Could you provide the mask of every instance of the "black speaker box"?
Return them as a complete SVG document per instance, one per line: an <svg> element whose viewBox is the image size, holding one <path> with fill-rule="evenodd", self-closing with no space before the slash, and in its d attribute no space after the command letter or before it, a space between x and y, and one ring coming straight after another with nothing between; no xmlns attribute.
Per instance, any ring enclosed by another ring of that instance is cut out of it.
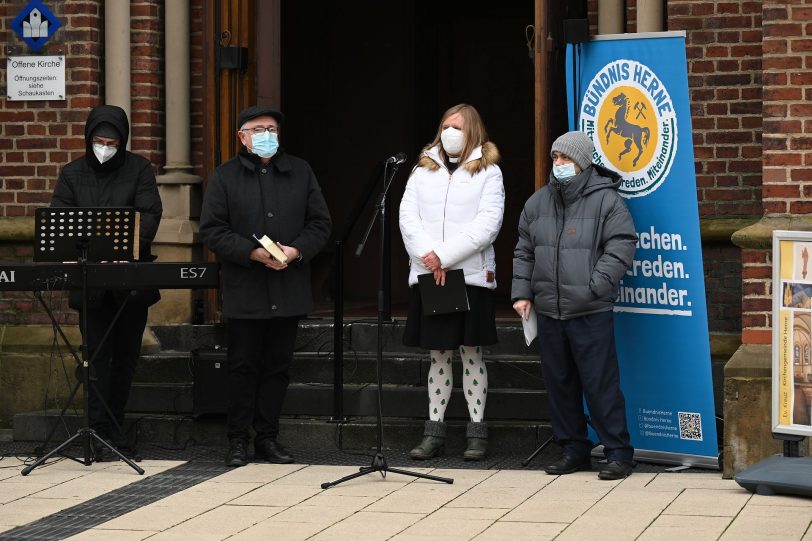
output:
<svg viewBox="0 0 812 541"><path fill-rule="evenodd" d="M201 349L192 351L194 370L193 401L193 414L197 416L207 414L225 414L227 410L227 358L225 349Z"/></svg>

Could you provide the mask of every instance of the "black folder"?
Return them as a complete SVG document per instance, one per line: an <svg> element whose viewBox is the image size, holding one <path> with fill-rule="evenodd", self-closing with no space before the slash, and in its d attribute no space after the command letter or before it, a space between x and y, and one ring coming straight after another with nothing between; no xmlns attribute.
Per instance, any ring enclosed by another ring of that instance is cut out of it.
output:
<svg viewBox="0 0 812 541"><path fill-rule="evenodd" d="M423 315L427 316L469 311L469 305L463 269L447 270L445 284L441 286L436 284L433 273L422 274L417 277L421 295Z"/></svg>

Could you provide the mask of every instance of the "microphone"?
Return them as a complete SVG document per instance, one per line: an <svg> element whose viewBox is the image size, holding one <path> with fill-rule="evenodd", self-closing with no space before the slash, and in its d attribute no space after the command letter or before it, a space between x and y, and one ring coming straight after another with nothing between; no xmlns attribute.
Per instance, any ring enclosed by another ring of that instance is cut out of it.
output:
<svg viewBox="0 0 812 541"><path fill-rule="evenodd" d="M404 163L407 158L406 153L400 152L394 156L387 158L385 162L387 164L394 164L398 165Z"/></svg>

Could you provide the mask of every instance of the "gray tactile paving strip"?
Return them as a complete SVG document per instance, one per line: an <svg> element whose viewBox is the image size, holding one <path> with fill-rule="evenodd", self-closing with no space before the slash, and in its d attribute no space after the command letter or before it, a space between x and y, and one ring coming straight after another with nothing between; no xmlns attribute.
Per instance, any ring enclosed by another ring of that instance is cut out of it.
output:
<svg viewBox="0 0 812 541"><path fill-rule="evenodd" d="M51 540L69 537L190 487L228 471L227 467L219 463L211 462L196 461L183 464L82 503L23 526L0 534L0 540Z"/></svg>

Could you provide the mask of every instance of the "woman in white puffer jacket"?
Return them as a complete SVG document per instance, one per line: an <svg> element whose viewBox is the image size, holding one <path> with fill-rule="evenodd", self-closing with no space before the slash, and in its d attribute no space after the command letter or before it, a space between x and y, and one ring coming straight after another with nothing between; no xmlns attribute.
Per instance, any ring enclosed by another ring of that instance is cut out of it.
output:
<svg viewBox="0 0 812 541"><path fill-rule="evenodd" d="M486 367L482 357L482 347L497 342L493 295L496 285L493 243L501 227L504 209L504 188L497 147L490 142L478 112L471 105L459 104L444 113L434 140L425 147L408 181L400 207L400 228L405 246L410 258L410 306L404 337L404 344L430 350L431 362L428 379L429 416L421 443L409 453L414 459L426 459L443 454L446 431L444 416L453 388L451 361L454 350L459 349L463 365L463 389L471 420L467 427L467 448L463 457L469 460L483 460L487 452L487 426L484 419L488 380ZM436 282L444 285L446 272L453 269L463 269L470 308L468 312L426 316L422 314L422 300L417 283L419 274L432 273Z"/></svg>

